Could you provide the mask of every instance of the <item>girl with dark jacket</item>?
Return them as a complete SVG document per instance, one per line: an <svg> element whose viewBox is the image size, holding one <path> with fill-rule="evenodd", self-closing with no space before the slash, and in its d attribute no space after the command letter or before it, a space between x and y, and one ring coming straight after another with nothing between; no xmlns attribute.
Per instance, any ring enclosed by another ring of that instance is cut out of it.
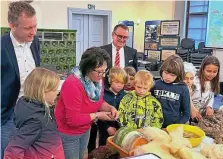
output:
<svg viewBox="0 0 223 159"><path fill-rule="evenodd" d="M57 129L56 123L54 118L54 114L50 112L51 106L56 98L58 92L58 88L60 80L56 73L43 68L35 68L29 75L26 79L24 85L24 96L19 99L15 107L14 113L16 118L14 119L17 129L6 148L5 152L4 159L52 159L50 158L59 159L64 159L64 153L61 139Z"/></svg>

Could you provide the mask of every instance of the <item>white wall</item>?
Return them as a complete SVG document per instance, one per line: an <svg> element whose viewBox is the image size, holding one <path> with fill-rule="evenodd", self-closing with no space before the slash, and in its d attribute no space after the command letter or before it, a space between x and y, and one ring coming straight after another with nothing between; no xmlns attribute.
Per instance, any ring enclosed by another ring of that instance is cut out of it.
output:
<svg viewBox="0 0 223 159"><path fill-rule="evenodd" d="M217 57L219 59L220 63L220 69L221 67L220 72L220 82L223 82L223 49L214 49L213 51L213 55Z"/></svg>
<svg viewBox="0 0 223 159"><path fill-rule="evenodd" d="M180 20L180 36L181 40L183 38L185 38L185 25L186 21L185 16L185 10L186 2L184 1L176 1L175 3L174 16L174 20Z"/></svg>

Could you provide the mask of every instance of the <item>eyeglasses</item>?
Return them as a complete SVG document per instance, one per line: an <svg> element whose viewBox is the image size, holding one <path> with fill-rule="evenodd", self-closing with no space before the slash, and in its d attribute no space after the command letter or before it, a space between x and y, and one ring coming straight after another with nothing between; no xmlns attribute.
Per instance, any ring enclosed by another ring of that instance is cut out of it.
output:
<svg viewBox="0 0 223 159"><path fill-rule="evenodd" d="M130 37L126 36L118 35L118 34L114 32L114 33L118 38L119 40L124 39L122 40L126 40Z"/></svg>
<svg viewBox="0 0 223 159"><path fill-rule="evenodd" d="M108 69L104 72L98 71L94 69L92 70L96 72L97 72L99 76L103 76L108 73L109 69Z"/></svg>

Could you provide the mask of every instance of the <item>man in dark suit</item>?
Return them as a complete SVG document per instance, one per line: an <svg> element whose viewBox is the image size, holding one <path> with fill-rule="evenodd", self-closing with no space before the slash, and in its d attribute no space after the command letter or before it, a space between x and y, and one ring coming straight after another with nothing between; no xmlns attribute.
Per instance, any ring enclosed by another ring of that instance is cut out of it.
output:
<svg viewBox="0 0 223 159"><path fill-rule="evenodd" d="M118 52L120 61L119 66L122 67L131 66L135 68L137 72L137 50L134 49L127 46L126 47L126 42L128 39L128 33L129 31L127 26L123 24L119 24L115 26L112 33L112 43L107 45L101 46L101 48L105 49L109 54L112 60L112 62L110 66L107 67L110 68L113 66L118 66L115 64L117 55Z"/></svg>
<svg viewBox="0 0 223 159"><path fill-rule="evenodd" d="M3 158L4 150L8 143L12 134L15 129L15 126L13 122L13 115L14 107L16 103L18 98L23 95L23 84L26 78L31 71L36 67L40 65L39 45L39 41L35 36L36 32L36 28L37 22L36 17L36 13L33 7L29 3L18 1L20 2L13 2L9 4L8 18L9 26L11 30L10 33L5 35L1 37L1 158Z"/></svg>

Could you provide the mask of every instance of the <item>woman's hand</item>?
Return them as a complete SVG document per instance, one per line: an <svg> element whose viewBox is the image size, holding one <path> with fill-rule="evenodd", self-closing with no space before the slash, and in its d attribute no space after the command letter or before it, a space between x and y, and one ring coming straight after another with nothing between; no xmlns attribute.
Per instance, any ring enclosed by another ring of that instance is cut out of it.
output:
<svg viewBox="0 0 223 159"><path fill-rule="evenodd" d="M117 120L118 118L118 112L116 108L112 106L111 107L110 111L113 118L113 120Z"/></svg>
<svg viewBox="0 0 223 159"><path fill-rule="evenodd" d="M108 134L111 136L115 135L116 131L117 131L116 128L112 127L109 127L107 130Z"/></svg>
<svg viewBox="0 0 223 159"><path fill-rule="evenodd" d="M207 106L206 109L206 116L210 117L211 116L212 116L214 112L212 108L213 107Z"/></svg>
<svg viewBox="0 0 223 159"><path fill-rule="evenodd" d="M118 118L118 112L116 108L106 102L103 102L103 103L100 109L101 112L109 112L110 113L110 117L114 119L112 120L117 120Z"/></svg>
<svg viewBox="0 0 223 159"><path fill-rule="evenodd" d="M111 112L97 112L98 119L103 120L105 120L110 121L114 119L112 118L111 117Z"/></svg>

